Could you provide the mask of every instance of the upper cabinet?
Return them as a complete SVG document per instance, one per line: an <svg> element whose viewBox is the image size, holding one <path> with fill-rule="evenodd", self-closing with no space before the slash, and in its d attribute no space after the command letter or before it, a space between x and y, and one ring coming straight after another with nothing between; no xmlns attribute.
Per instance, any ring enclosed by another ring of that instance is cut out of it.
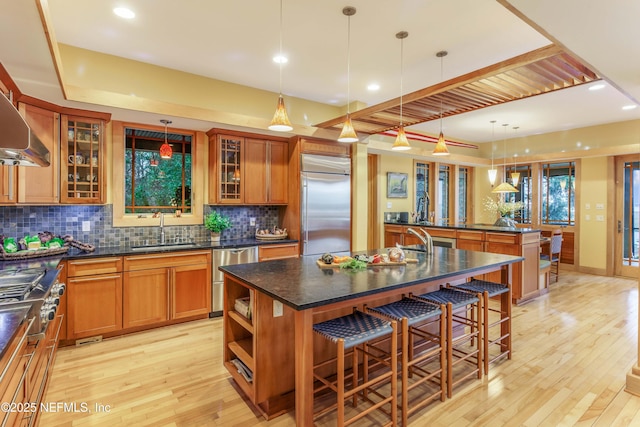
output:
<svg viewBox="0 0 640 427"><path fill-rule="evenodd" d="M61 202L74 204L83 203L105 203L105 174L104 167L105 163L104 154L104 124L102 120L70 116L62 116L61 171Z"/></svg>
<svg viewBox="0 0 640 427"><path fill-rule="evenodd" d="M287 140L276 140L258 135L237 133L232 134L210 133L210 186L209 202L213 204L249 204L253 205L266 204L288 204L288 159L289 155L288 144Z"/></svg>
<svg viewBox="0 0 640 427"><path fill-rule="evenodd" d="M32 130L50 152L50 167L19 167L18 182L18 203L51 204L59 203L59 170L60 160L59 156L60 126L60 115L56 112L19 102L19 110Z"/></svg>

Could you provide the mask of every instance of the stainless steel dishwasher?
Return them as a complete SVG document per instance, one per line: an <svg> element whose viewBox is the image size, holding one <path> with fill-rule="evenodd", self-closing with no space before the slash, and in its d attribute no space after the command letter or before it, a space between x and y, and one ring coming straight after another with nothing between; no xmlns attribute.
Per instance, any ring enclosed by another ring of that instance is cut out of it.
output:
<svg viewBox="0 0 640 427"><path fill-rule="evenodd" d="M223 273L217 269L221 266L258 262L258 246L250 246L250 247L219 249L212 249L212 311L209 317L216 317L222 315L223 307Z"/></svg>

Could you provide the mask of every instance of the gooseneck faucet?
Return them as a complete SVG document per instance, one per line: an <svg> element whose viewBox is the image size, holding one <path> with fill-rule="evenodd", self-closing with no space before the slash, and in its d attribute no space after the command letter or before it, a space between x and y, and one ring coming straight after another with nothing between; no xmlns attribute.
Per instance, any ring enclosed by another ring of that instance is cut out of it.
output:
<svg viewBox="0 0 640 427"><path fill-rule="evenodd" d="M160 213L160 244L164 244L165 243L165 239L164 220L164 213Z"/></svg>

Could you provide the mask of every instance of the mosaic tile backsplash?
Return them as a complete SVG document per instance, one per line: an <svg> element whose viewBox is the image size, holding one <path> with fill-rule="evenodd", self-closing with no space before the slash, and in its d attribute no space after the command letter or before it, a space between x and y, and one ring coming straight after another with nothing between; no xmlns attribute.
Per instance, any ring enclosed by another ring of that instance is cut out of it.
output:
<svg viewBox="0 0 640 427"><path fill-rule="evenodd" d="M73 205L71 206L8 206L0 207L0 234L10 237L20 238L28 234L32 235L42 231L50 231L57 235L71 234L76 240L98 247L119 246L130 244L141 244L147 241L153 243L159 239L159 227L112 227L112 205ZM256 218L256 225L262 228L270 228L279 225L279 211L278 207L260 206L204 206L205 215L214 210L230 217L233 227L221 233L224 240L254 237L256 226L250 226L250 218ZM187 225L183 226L165 226L166 242L182 242L192 240L208 240L211 234L203 225ZM83 221L90 221L90 232L82 232Z"/></svg>

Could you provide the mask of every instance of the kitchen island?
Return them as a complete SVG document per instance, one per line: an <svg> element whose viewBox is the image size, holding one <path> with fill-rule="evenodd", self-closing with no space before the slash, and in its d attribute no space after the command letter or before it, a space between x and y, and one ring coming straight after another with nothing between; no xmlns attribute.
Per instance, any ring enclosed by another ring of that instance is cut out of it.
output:
<svg viewBox="0 0 640 427"><path fill-rule="evenodd" d="M523 261L523 257L436 247L433 254L410 251L407 256L418 259L418 263L401 266L372 266L362 271L349 271L336 268L321 268L316 264L317 256L221 267L225 277L224 318L224 362L231 375L244 394L268 420L292 408L295 400L297 426L313 426L313 369L314 353L325 351L314 337L312 324L349 313L355 307L362 308L364 304L376 305L399 299L403 294L428 292L448 283L459 283L470 277L500 271L501 283L510 283L512 266ZM236 299L248 299L249 316L244 316L236 306ZM238 359L250 372L250 380L237 372ZM387 252L383 249L376 252Z"/></svg>

